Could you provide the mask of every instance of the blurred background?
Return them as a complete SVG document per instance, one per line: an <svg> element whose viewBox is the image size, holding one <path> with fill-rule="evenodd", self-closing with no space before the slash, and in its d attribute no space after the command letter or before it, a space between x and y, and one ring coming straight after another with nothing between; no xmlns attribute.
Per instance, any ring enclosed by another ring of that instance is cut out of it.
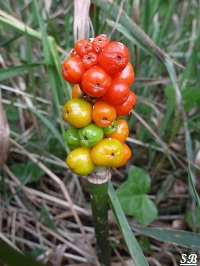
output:
<svg viewBox="0 0 200 266"><path fill-rule="evenodd" d="M18 1L5 0L0 2L0 214L0 238L15 249L19 250L48 265L90 265L91 261L97 261L88 189L85 180L71 173L65 164L65 160L68 150L63 137L68 125L62 119L61 108L71 96L72 85L66 83L61 74L61 64L67 58L78 39L94 37L102 33L107 35L111 41L119 41L125 44L129 49L136 79L131 89L137 96L137 103L132 113L126 118L130 128L130 133L127 142L133 154L127 165L117 170L113 169L112 183L117 190L133 173L129 170L135 167L143 170L151 179L148 197L154 204L154 215L145 221L145 216L152 211L148 206L140 206L142 214L127 212L128 219L150 265L179 265L182 254L198 253L200 242L197 234L200 230L200 208L198 204L200 187L200 72L200 4L198 0L125 0L121 1L97 0L90 1L50 0L37 1L33 0ZM113 265L133 265L128 251L114 219L110 212L112 255ZM171 229L184 231L179 242L173 233L166 231ZM142 229L164 228L165 233L162 237L158 231L139 231Z"/></svg>

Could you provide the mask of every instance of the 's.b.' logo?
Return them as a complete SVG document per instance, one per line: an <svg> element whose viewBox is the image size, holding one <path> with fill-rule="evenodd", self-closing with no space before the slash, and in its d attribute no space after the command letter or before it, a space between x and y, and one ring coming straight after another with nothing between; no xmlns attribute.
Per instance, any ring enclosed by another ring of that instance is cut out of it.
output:
<svg viewBox="0 0 200 266"><path fill-rule="evenodd" d="M186 254L182 254L182 258L181 256L182 259L180 261L180 265L188 265L186 266L193 265L197 265L198 259L198 258L197 254L192 254L188 255Z"/></svg>

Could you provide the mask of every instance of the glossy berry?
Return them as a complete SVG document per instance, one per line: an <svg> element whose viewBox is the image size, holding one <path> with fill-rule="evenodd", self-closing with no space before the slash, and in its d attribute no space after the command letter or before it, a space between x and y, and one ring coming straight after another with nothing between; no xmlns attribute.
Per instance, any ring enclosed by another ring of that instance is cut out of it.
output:
<svg viewBox="0 0 200 266"><path fill-rule="evenodd" d="M70 56L73 57L75 57L80 58L80 57L75 50L76 49L72 49L71 52Z"/></svg>
<svg viewBox="0 0 200 266"><path fill-rule="evenodd" d="M98 64L98 58L96 53L92 52L89 53L83 56L82 61L83 61L83 65L85 69L88 69Z"/></svg>
<svg viewBox="0 0 200 266"><path fill-rule="evenodd" d="M73 57L69 57L71 58L66 59L63 64L62 67L62 75L64 79L68 82L73 84L77 84L81 82L82 77L85 71L84 66L83 68L83 63L81 58Z"/></svg>
<svg viewBox="0 0 200 266"><path fill-rule="evenodd" d="M72 91L72 99L68 100L62 109L63 119L71 126L65 133L66 144L72 150L67 157L66 162L71 171L78 175L87 175L94 171L95 167L122 167L132 155L131 149L124 143L129 134L129 130L128 123L123 119L118 118L129 114L136 103L136 95L129 90L134 81L134 70L130 62L130 55L127 47L123 44L119 42L110 42L106 35L102 34L97 36L89 41L84 39L77 42L71 52L70 58L66 59L62 66L62 75L67 82L74 84Z"/></svg>
<svg viewBox="0 0 200 266"><path fill-rule="evenodd" d="M117 106L116 107L117 116L124 116L129 114L136 103L136 95L132 92L130 92L129 96L126 102L121 105Z"/></svg>
<svg viewBox="0 0 200 266"><path fill-rule="evenodd" d="M130 62L128 62L127 66L123 69L125 70L121 70L123 71L115 77L122 79L128 86L131 86L133 84L134 80L134 70Z"/></svg>
<svg viewBox="0 0 200 266"><path fill-rule="evenodd" d="M105 46L109 43L109 39L108 38L105 34L103 34L96 36L93 40L92 44L93 46L93 50L98 54L102 51Z"/></svg>
<svg viewBox="0 0 200 266"><path fill-rule="evenodd" d="M109 88L109 89L103 97L104 100L110 104L115 105L120 105L127 101L128 97L130 93L130 90L128 85L122 80L118 78L114 79L113 80Z"/></svg>
<svg viewBox="0 0 200 266"><path fill-rule="evenodd" d="M92 43L87 40L83 40L85 39L78 41L75 45L74 49L79 56L82 57L90 52L94 51L93 50Z"/></svg>
<svg viewBox="0 0 200 266"><path fill-rule="evenodd" d="M92 111L92 118L95 123L99 126L102 127L106 127L112 124L116 117L116 111L115 107L107 103L102 100L98 100L94 105Z"/></svg>
<svg viewBox="0 0 200 266"><path fill-rule="evenodd" d="M109 88L112 81L111 77L100 67L98 66L94 66L86 71L83 76L82 79L82 86L84 91L89 95L93 97L100 97L104 95L107 91Z"/></svg>
<svg viewBox="0 0 200 266"><path fill-rule="evenodd" d="M125 120L121 119L119 120L117 120L117 128L115 132L108 134L106 134L106 137L109 138L113 138L118 140L123 143L125 141L129 134L129 129L128 124Z"/></svg>
<svg viewBox="0 0 200 266"><path fill-rule="evenodd" d="M67 145L71 151L72 150L75 149L81 146L80 144L78 135L79 129L75 128L69 128L65 133L64 137Z"/></svg>
<svg viewBox="0 0 200 266"><path fill-rule="evenodd" d="M130 55L129 54L128 48L123 44L119 42L110 42L104 47L103 51L99 54L98 59L100 65L106 72L112 76L114 76L121 72L126 66L128 64Z"/></svg>
<svg viewBox="0 0 200 266"><path fill-rule="evenodd" d="M116 120L115 120L108 126L103 128L104 134L110 134L116 132L117 128L118 125Z"/></svg>
<svg viewBox="0 0 200 266"><path fill-rule="evenodd" d="M122 162L121 165L118 166L120 167L126 164L129 159L131 158L132 154L132 152L128 145L127 145L124 143L122 144L124 148L124 157Z"/></svg>
<svg viewBox="0 0 200 266"><path fill-rule="evenodd" d="M84 96L84 94L79 85L80 84L75 84L72 89L72 98L83 98Z"/></svg>
<svg viewBox="0 0 200 266"><path fill-rule="evenodd" d="M110 139L104 139L101 141L91 149L91 157L94 164L98 166L117 167L119 167L121 164L123 160L124 156L124 149L122 143L115 139L114 139L108 138Z"/></svg>
<svg viewBox="0 0 200 266"><path fill-rule="evenodd" d="M66 102L67 103L63 106L62 111L64 120L70 124L72 126L76 128L81 128L86 126L92 122L92 117L91 113L92 109L92 104L81 99L73 98Z"/></svg>
<svg viewBox="0 0 200 266"><path fill-rule="evenodd" d="M88 148L82 147L78 147L69 153L66 159L66 163L67 165L71 170L73 172L78 175L82 176L87 175L93 171L95 167L91 157L91 150Z"/></svg>

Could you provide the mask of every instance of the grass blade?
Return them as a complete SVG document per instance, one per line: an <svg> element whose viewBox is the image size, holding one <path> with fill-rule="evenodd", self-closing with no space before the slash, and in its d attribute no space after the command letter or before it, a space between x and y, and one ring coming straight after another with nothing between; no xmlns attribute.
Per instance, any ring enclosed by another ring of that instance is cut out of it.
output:
<svg viewBox="0 0 200 266"><path fill-rule="evenodd" d="M2 10L0 10L0 22L5 24L7 26L13 27L17 30L23 33L26 31L31 36L36 38L41 39L41 33L40 33L33 29L29 27L14 17L8 14Z"/></svg>
<svg viewBox="0 0 200 266"><path fill-rule="evenodd" d="M169 22L170 16L171 18L174 11L175 5L176 7L177 1L175 0L174 1L170 1L168 5L168 8L166 9L166 13L163 21L161 25L162 25L160 31L160 40L161 40L163 36L167 26Z"/></svg>
<svg viewBox="0 0 200 266"><path fill-rule="evenodd" d="M38 3L35 0L33 1L34 5L34 10L36 14L36 16L38 20L41 32L41 36L43 47L43 51L45 60L45 64L47 65L51 65L52 63L52 57L49 44L48 37L45 29L44 22L42 20L41 15L40 17L41 13L39 11Z"/></svg>
<svg viewBox="0 0 200 266"><path fill-rule="evenodd" d="M193 175L190 164L189 162L188 173L188 179L190 188L196 200L198 206L200 207L200 198L196 190L195 185L193 179L195 178L192 178L192 173Z"/></svg>
<svg viewBox="0 0 200 266"><path fill-rule="evenodd" d="M0 73L0 81L4 80L11 77L15 76L25 71L32 69L32 68L40 66L44 64L45 63L34 63L32 64L27 64L19 66L10 67L6 69L1 70Z"/></svg>
<svg viewBox="0 0 200 266"><path fill-rule="evenodd" d="M187 116L183 108L183 103L182 105L183 100L182 99L182 95L179 86L177 82L177 78L175 70L173 65L170 61L166 59L165 64L170 76L175 93L176 97L176 104L179 114L183 120L183 124L185 132L185 146L187 158L189 162L193 162L194 160L193 152L192 141L188 124L187 117Z"/></svg>
<svg viewBox="0 0 200 266"><path fill-rule="evenodd" d="M116 29L121 33L130 41L135 44L148 54L151 54L153 57L153 53L146 48L145 46L141 45L141 43L132 35L130 33L123 25L118 23L119 24L115 25L115 22L109 19L106 20L106 21L108 25L112 27L116 26Z"/></svg>
<svg viewBox="0 0 200 266"><path fill-rule="evenodd" d="M171 243L185 247L193 249L198 250L200 249L200 235L195 233L185 231L177 230L170 230L163 228L151 228L136 226L135 225L130 227L135 231L147 236L152 237L160 241L165 242Z"/></svg>
<svg viewBox="0 0 200 266"><path fill-rule="evenodd" d="M66 98L69 99L71 98L71 88L68 82L65 81L62 76L62 70L60 57L57 50L57 45L55 40L53 39L49 39L49 41L50 47L54 62L58 75L59 78L61 83L61 89L62 87L64 92L65 90Z"/></svg>
<svg viewBox="0 0 200 266"><path fill-rule="evenodd" d="M122 233L127 246L129 250L131 256L135 264L136 265L145 266L149 265L137 241L132 231L131 230L123 211L111 182L109 184L108 191L109 199L109 203L111 207L117 221L119 227Z"/></svg>
<svg viewBox="0 0 200 266"><path fill-rule="evenodd" d="M151 55L152 51L156 57L162 61L166 58L178 66L182 68L183 68L183 66L174 60L152 41L152 40L135 22L128 16L126 12L122 11L119 10L119 6L118 6L113 2L108 1L95 0L94 3L107 13L108 12L109 12L109 16L114 20L115 20L117 16L121 11L121 16L119 20L119 23L129 31L131 35L140 42L141 47L148 49L148 50Z"/></svg>
<svg viewBox="0 0 200 266"><path fill-rule="evenodd" d="M0 91L0 170L1 170L3 165L6 161L8 156L9 150L9 140L10 130L6 114L3 107L2 101L1 90Z"/></svg>
<svg viewBox="0 0 200 266"><path fill-rule="evenodd" d="M66 145L65 144L64 139L57 129L56 128L52 123L51 121L50 121L44 116L36 109L29 104L29 100L27 97L26 101L27 99L27 107L42 121L49 129L52 133L57 139L63 148L66 149Z"/></svg>
<svg viewBox="0 0 200 266"><path fill-rule="evenodd" d="M35 11L39 24L42 35L42 40L44 56L46 65L47 65L47 72L49 79L50 84L51 86L53 102L54 102L55 116L56 114L59 118L61 122L62 121L63 121L61 113L59 109L61 99L61 94L59 94L59 90L56 88L60 88L61 86L59 77L61 76L58 69L58 64L57 55L56 57L54 53L54 59L51 50L51 43L46 32L44 23L40 15L39 9L37 1L34 0L34 5ZM62 134L64 135L64 126L63 122L60 123L60 125ZM60 71L61 73L61 69L60 67Z"/></svg>

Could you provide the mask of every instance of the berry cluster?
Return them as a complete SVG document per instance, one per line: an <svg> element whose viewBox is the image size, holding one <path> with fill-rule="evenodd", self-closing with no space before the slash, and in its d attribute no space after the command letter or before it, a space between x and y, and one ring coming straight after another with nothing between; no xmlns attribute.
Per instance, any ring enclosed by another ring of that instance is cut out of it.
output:
<svg viewBox="0 0 200 266"><path fill-rule="evenodd" d="M65 80L70 83L75 84L72 90L72 98L62 107L63 117L72 127L67 130L65 134L65 139L71 151L67 156L66 163L73 172L79 175L87 175L94 170L96 166L117 167L124 165L131 156L131 149L124 143L129 133L128 123L121 117L129 114L136 102L136 95L129 89L134 80L134 71L132 66L129 61L130 57L128 49L125 45L119 42L110 42L107 36L102 34L90 40L81 40L76 43L70 57L65 60L62 66L62 74Z"/></svg>

